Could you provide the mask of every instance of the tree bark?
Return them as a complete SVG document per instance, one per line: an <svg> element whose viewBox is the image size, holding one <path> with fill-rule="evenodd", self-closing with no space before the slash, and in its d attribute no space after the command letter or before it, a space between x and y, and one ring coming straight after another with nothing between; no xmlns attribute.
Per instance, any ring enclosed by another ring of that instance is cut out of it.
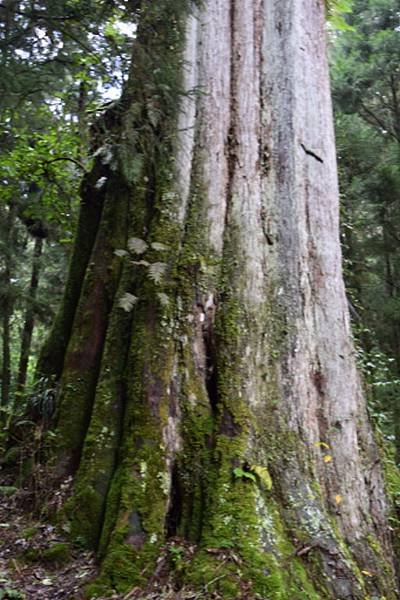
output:
<svg viewBox="0 0 400 600"><path fill-rule="evenodd" d="M166 543L172 538L194 549L183 571L170 572L177 582L220 592L226 598L337 598L396 597L392 544L387 523L388 511L378 451L372 435L354 359L342 274L338 226L338 193L322 2L251 0L244 5L226 0L210 0L196 8L185 0L161 1L142 8L131 75L124 94L121 124L115 129L112 164L104 195L104 206L85 276L61 376L58 468L60 476L74 474L75 492L69 503L73 534L98 551L103 571L90 592L148 585ZM127 244L131 255L118 256Z"/></svg>
<svg viewBox="0 0 400 600"><path fill-rule="evenodd" d="M91 172L83 178L81 189L81 206L74 248L70 263L67 281L62 305L57 315L50 334L41 350L36 369L37 377L54 378L59 379L63 368L64 359L71 333L76 310L79 300L85 274L95 240L101 217L104 197L104 186L96 188L96 182L107 176L108 168L98 158Z"/></svg>
<svg viewBox="0 0 400 600"><path fill-rule="evenodd" d="M13 262L12 250L15 224L17 209L17 204L10 201L6 222L6 234L4 242L4 270L2 278L3 291L2 310L2 327L3 331L2 354L2 377L1 406L8 406L10 399L11 377L11 319L13 312L13 307L14 301L11 289L11 282Z"/></svg>
<svg viewBox="0 0 400 600"><path fill-rule="evenodd" d="M25 388L31 347L32 337L35 321L35 309L34 305L38 288L43 244L43 239L39 237L35 239L33 252L31 278L28 293L28 306L26 312L21 338L21 345L18 370L17 383L17 393L23 394Z"/></svg>

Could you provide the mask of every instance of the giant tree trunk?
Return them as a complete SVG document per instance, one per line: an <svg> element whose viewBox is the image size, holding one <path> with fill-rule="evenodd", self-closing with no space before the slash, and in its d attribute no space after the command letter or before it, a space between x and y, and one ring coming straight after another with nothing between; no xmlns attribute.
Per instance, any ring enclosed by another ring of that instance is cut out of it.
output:
<svg viewBox="0 0 400 600"><path fill-rule="evenodd" d="M226 598L254 597L286 599L396 597L393 560L381 470L356 370L342 277L338 225L338 197L322 1L300 0L207 0L195 8L186 0L162 0L142 8L131 76L121 102L121 117L97 159L109 164L101 218L82 287L62 371L59 415L58 473L75 476L75 493L69 504L74 534L97 550L103 566L98 585L121 590L148 582L166 539L177 536L197 547L181 578L196 586L219 589ZM120 257L127 241L131 256Z"/></svg>

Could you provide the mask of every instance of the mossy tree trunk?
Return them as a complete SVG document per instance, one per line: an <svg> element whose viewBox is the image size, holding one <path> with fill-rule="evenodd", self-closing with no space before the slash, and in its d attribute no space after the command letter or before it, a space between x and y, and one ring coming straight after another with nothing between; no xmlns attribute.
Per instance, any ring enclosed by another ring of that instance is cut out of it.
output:
<svg viewBox="0 0 400 600"><path fill-rule="evenodd" d="M41 262L43 247L43 237L36 237L34 243L32 262L32 266L30 283L28 291L28 304L25 315L21 338L21 342L17 380L17 393L22 394L24 393L27 377L29 360L31 349L32 338L35 322L35 303L39 281Z"/></svg>
<svg viewBox="0 0 400 600"><path fill-rule="evenodd" d="M97 587L121 590L148 584L165 541L176 537L197 547L177 577L195 586L219 589L226 598L253 597L286 599L396 597L392 547L387 521L388 511L378 453L371 431L355 363L342 277L338 225L338 197L322 1L290 0L208 1L195 6L187 0L162 0L142 8L131 74L119 106L119 115L98 153L91 190L102 190L102 209L89 258L82 261L84 272L62 367L58 422L60 443L57 463L60 476L74 474L75 492L68 506L72 521L72 533L97 551L103 566ZM70 277L79 262L79 244Z"/></svg>
<svg viewBox="0 0 400 600"><path fill-rule="evenodd" d="M7 208L7 214L5 220L5 236L3 252L4 262L2 266L1 279L2 290L1 299L2 343L1 391L1 406L8 406L10 399L11 377L11 320L13 312L14 299L11 284L12 274L14 263L14 259L12 251L15 232L15 226L17 215L17 203L11 201Z"/></svg>

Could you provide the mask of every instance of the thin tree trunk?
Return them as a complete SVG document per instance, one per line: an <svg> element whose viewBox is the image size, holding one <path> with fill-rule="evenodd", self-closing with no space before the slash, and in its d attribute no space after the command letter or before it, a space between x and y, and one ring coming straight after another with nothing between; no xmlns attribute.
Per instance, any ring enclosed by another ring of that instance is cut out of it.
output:
<svg viewBox="0 0 400 600"><path fill-rule="evenodd" d="M12 313L12 302L7 298L3 303L3 347L2 378L2 391L1 402L2 406L6 406L9 404L10 396L11 374L11 354L10 350L11 334L11 328L10 321ZM9 283L8 273L5 273L4 281Z"/></svg>
<svg viewBox="0 0 400 600"><path fill-rule="evenodd" d="M2 364L2 383L1 402L2 406L8 406L10 399L11 375L11 319L13 312L13 306L14 302L11 291L11 283L13 260L13 246L14 230L17 211L17 203L10 203L6 220L6 231L4 243L4 270L2 280L3 287L2 318L3 338L2 351L3 349Z"/></svg>
<svg viewBox="0 0 400 600"><path fill-rule="evenodd" d="M35 321L35 302L39 280L43 242L43 238L35 238L32 261L32 267L30 284L28 292L28 304L21 336L21 343L17 381L17 394L23 394L25 388L31 347L32 337Z"/></svg>
<svg viewBox="0 0 400 600"><path fill-rule="evenodd" d="M102 560L102 574L90 592L125 591L134 585L147 586L169 540L179 538L183 548L190 547L185 572L170 573L177 583L221 593L225 598L365 598L372 595L396 598L392 545L387 523L388 510L378 452L372 435L354 359L342 274L338 224L338 193L322 2L253 0L245 3L211 0L195 10L190 2L159 1L143 7L120 127L115 130L114 170L105 191L103 212L87 270L62 371L58 424L60 441L58 465L60 475L75 475L75 493L69 504L73 534L97 550ZM130 255L119 258L127 237Z"/></svg>

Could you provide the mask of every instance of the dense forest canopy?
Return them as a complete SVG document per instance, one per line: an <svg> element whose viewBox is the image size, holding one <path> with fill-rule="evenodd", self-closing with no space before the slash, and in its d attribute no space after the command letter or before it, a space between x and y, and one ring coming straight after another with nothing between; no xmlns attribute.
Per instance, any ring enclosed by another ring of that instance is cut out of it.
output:
<svg viewBox="0 0 400 600"><path fill-rule="evenodd" d="M399 40L399 8L396 2L354 2L352 12L348 19L355 31L342 34L335 45L332 68L333 93L336 109L336 126L340 180L342 191L342 232L348 294L353 306L353 327L359 339L363 354L360 358L363 363L367 381L371 384L371 407L386 433L395 437L397 448L399 436L398 396L399 390L399 301L398 297L399 275L399 236L400 145L399 65L397 60Z"/></svg>
<svg viewBox="0 0 400 600"><path fill-rule="evenodd" d="M88 599L113 593L144 598L387 599L398 598L394 533L398 531L400 431L400 300L399 292L400 195L400 11L397 0L309 1L163 0L150 3L137 0L0 1L0 199L1 419L3 424L0 492L7 520L26 511L27 497L33 511L23 519L53 521L64 542L42 541L36 533L20 558L54 566L95 553L98 575L85 589ZM8 576L5 597L43 597L46 583L31 596L29 566ZM340 191L340 235L337 179L326 46L330 57ZM64 597L73 597L75 581Z"/></svg>

